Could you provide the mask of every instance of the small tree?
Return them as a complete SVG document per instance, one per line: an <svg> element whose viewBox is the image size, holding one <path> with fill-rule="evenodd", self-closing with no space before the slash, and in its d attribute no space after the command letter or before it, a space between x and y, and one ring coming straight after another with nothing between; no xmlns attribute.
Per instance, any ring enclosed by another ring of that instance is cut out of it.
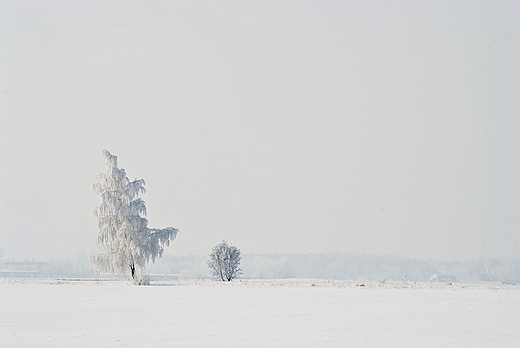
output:
<svg viewBox="0 0 520 348"><path fill-rule="evenodd" d="M99 182L93 185L93 190L99 194L102 203L95 209L94 214L97 219L99 231L97 242L105 247L105 253L92 258L93 263L102 270L115 271L124 271L129 269L135 282L139 284L143 284L149 282L144 275L145 265L151 258L153 262L163 254L164 246L168 246L176 237L178 229L171 227L160 229L148 228L148 221L145 217L147 212L144 200L138 198L139 194L145 192L145 181L141 179L129 180L124 169L118 168L117 157L105 149L103 153L106 160L106 173L99 173Z"/></svg>
<svg viewBox="0 0 520 348"><path fill-rule="evenodd" d="M240 275L242 270L239 267L241 259L241 252L237 247L230 245L223 241L213 248L208 260L207 264L210 269L212 276L223 281L230 281Z"/></svg>

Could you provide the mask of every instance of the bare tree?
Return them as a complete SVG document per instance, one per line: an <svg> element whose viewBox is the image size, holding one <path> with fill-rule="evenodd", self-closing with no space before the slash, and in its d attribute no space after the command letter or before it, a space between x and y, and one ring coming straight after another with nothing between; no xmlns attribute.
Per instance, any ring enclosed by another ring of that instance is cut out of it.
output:
<svg viewBox="0 0 520 348"><path fill-rule="evenodd" d="M241 251L237 247L227 244L225 240L213 248L206 265L210 268L211 273L214 277L223 281L230 281L238 276L242 273L242 269L239 267L241 259Z"/></svg>

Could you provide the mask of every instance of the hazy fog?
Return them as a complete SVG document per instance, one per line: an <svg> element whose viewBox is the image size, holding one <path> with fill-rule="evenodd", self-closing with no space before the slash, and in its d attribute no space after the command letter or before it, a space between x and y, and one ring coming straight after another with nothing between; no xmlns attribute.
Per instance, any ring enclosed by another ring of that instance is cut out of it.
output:
<svg viewBox="0 0 520 348"><path fill-rule="evenodd" d="M95 247L96 225L91 213L99 198L89 189L97 173L105 169L101 153L106 148L116 155L130 178L145 178L148 192L142 198L147 202L150 225L180 227L181 232L167 254L205 254L223 238L247 252L346 252L401 255L414 258L455 259L485 257L517 257L520 246L520 159L520 95L520 2L489 1L119 1L0 1L0 244L7 258L46 258L73 255L79 250L91 251Z"/></svg>

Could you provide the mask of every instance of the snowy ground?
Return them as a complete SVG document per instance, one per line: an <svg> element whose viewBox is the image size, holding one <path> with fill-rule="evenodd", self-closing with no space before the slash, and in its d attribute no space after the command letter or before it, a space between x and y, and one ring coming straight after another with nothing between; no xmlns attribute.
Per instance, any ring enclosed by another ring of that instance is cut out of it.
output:
<svg viewBox="0 0 520 348"><path fill-rule="evenodd" d="M0 347L511 347L520 345L520 286L509 285L414 284L366 282L360 287L361 282L306 280L247 280L230 283L203 281L162 282L146 286L134 286L124 281L81 281L17 279L0 279Z"/></svg>

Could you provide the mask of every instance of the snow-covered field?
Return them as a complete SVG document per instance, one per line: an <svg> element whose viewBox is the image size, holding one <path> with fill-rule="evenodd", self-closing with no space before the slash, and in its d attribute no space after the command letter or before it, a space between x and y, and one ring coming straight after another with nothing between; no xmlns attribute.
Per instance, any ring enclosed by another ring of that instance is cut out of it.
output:
<svg viewBox="0 0 520 348"><path fill-rule="evenodd" d="M42 279L0 279L0 347L509 347L520 346L520 286L508 285L416 284L365 282L362 287L360 282L311 280L244 280L227 283L209 281L188 281L155 283L150 286L134 286L124 281L73 281Z"/></svg>

